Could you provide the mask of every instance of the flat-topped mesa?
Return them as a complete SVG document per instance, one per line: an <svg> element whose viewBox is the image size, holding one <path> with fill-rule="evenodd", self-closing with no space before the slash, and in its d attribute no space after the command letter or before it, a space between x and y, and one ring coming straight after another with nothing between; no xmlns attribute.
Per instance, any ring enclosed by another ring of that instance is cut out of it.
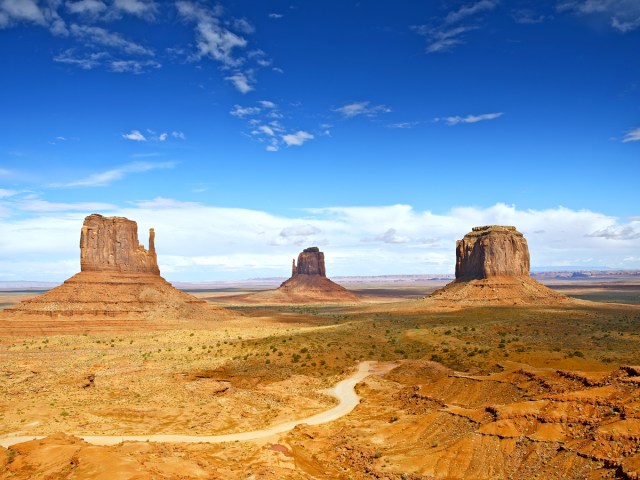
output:
<svg viewBox="0 0 640 480"><path fill-rule="evenodd" d="M98 214L92 214L85 218L82 228L80 240L80 255L81 271L135 273L160 274L154 242L155 236L154 229L150 228L149 241L149 251L139 244L136 222L122 217L104 217Z"/></svg>
<svg viewBox="0 0 640 480"><path fill-rule="evenodd" d="M530 258L526 238L512 226L504 226L492 225L488 226L473 227L471 232L465 235L463 239L456 242L456 281L468 281L476 279L485 279L498 276L518 277L523 276L529 277L530 265Z"/></svg>
<svg viewBox="0 0 640 480"><path fill-rule="evenodd" d="M324 253L320 251L318 247L311 247L303 250L298 257L297 266L293 264L293 276L302 274L307 275L317 275L326 277Z"/></svg>

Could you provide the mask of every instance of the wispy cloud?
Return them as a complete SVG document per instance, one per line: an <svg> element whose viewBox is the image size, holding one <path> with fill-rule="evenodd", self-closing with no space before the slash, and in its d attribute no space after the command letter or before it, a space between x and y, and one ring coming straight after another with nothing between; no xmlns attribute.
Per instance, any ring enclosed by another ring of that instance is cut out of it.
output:
<svg viewBox="0 0 640 480"><path fill-rule="evenodd" d="M139 55L154 56L153 50L126 39L120 34L115 32L111 32L101 27L72 24L70 30L71 34L95 45L110 47L117 49L129 54Z"/></svg>
<svg viewBox="0 0 640 480"><path fill-rule="evenodd" d="M83 15L96 16L106 11L108 7L104 2L97 0L82 0L74 2L66 1L66 7L69 12L75 14Z"/></svg>
<svg viewBox="0 0 640 480"><path fill-rule="evenodd" d="M298 131L291 134L283 135L282 139L287 146L301 146L307 141L314 139L314 135L308 132L304 131Z"/></svg>
<svg viewBox="0 0 640 480"><path fill-rule="evenodd" d="M121 134L124 139L135 141L147 141L146 137L138 130L132 130L131 132L126 134Z"/></svg>
<svg viewBox="0 0 640 480"><path fill-rule="evenodd" d="M438 24L430 24L416 25L411 27L413 31L420 35L425 37L427 41L427 45L425 49L427 53L436 53L452 51L457 46L466 43L464 36L465 33L478 29L478 26L472 23L461 24L466 21L473 21L476 16L494 9L499 5L499 0L481 0L476 2L463 5L457 9L450 11Z"/></svg>
<svg viewBox="0 0 640 480"><path fill-rule="evenodd" d="M622 141L624 143L636 141L640 141L640 128L637 128L625 134L625 135Z"/></svg>
<svg viewBox="0 0 640 480"><path fill-rule="evenodd" d="M224 27L221 23L219 17L222 12L221 8L217 8L213 10L208 9L197 3L185 1L178 1L176 4L179 14L185 19L196 23L196 41L198 50L196 54L196 58L210 57L227 67L234 67L241 64L243 61L235 56L235 51L247 47L247 40Z"/></svg>
<svg viewBox="0 0 640 480"><path fill-rule="evenodd" d="M110 62L110 70L114 72L121 73L128 73L141 74L153 69L161 68L161 64L153 60L146 60L142 61L138 60L114 60Z"/></svg>
<svg viewBox="0 0 640 480"><path fill-rule="evenodd" d="M158 5L152 0L115 0L113 4L115 8L128 14L153 21L158 10Z"/></svg>
<svg viewBox="0 0 640 480"><path fill-rule="evenodd" d="M544 22L547 17L543 14L537 12L532 9L526 8L523 8L512 11L511 16L514 21L519 24L531 25L538 24Z"/></svg>
<svg viewBox="0 0 640 480"><path fill-rule="evenodd" d="M388 128L401 129L409 129L413 128L423 122L416 121L412 121L410 122L401 122L389 124L387 126Z"/></svg>
<svg viewBox="0 0 640 480"><path fill-rule="evenodd" d="M374 117L382 113L388 113L392 111L391 108L384 105L372 105L370 101L361 101L357 102L349 103L333 110L338 113L339 113L346 118L353 118L359 116Z"/></svg>
<svg viewBox="0 0 640 480"><path fill-rule="evenodd" d="M251 84L251 81L249 77L243 73L239 72L224 78L233 84L233 85L239 92L245 94L255 89Z"/></svg>
<svg viewBox="0 0 640 480"><path fill-rule="evenodd" d="M563 0L558 3L557 9L561 12L568 12L584 16L598 16L608 21L611 27L623 33L632 31L640 27L640 3L636 0Z"/></svg>
<svg viewBox="0 0 640 480"><path fill-rule="evenodd" d="M282 14L274 13L270 13L268 16L269 18L274 19L279 19L283 17L283 15Z"/></svg>
<svg viewBox="0 0 640 480"><path fill-rule="evenodd" d="M461 123L466 124L470 124L479 122L484 121L496 119L502 116L504 112L498 112L494 113L490 113L478 115L468 115L464 117L457 116L443 117L434 118L434 122L443 122L451 126L456 125Z"/></svg>
<svg viewBox="0 0 640 480"><path fill-rule="evenodd" d="M143 162L133 162L117 168L94 174L82 179L62 184L53 184L52 187L99 187L106 186L114 182L122 179L127 175L133 173L142 173L159 169L169 169L175 167L175 162L163 162L159 163Z"/></svg>
<svg viewBox="0 0 640 480"><path fill-rule="evenodd" d="M242 118L249 116L255 115L261 112L261 109L258 107L243 107L236 104L230 112L230 114L237 117Z"/></svg>

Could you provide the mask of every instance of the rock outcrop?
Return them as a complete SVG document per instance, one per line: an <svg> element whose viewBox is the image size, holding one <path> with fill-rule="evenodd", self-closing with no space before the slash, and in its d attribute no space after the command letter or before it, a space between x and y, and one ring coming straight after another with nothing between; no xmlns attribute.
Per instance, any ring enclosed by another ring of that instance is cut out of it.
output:
<svg viewBox="0 0 640 480"><path fill-rule="evenodd" d="M298 257L297 266L294 258L292 265L292 276L275 290L248 295L242 300L251 303L278 304L303 303L358 302L361 298L327 278L326 274L324 253L320 251L318 247L311 247L303 250Z"/></svg>
<svg viewBox="0 0 640 480"><path fill-rule="evenodd" d="M149 250L138 244L137 222L121 217L104 217L98 214L92 214L85 218L81 231L80 244L80 257L81 271L143 273L160 274L155 249L155 233L152 227L149 233Z"/></svg>
<svg viewBox="0 0 640 480"><path fill-rule="evenodd" d="M456 279L427 298L426 302L434 305L455 308L488 305L542 305L566 303L572 300L552 290L531 278L529 273L530 261L527 243L523 235L512 226L492 226L475 227L463 239L456 242Z"/></svg>
<svg viewBox="0 0 640 480"><path fill-rule="evenodd" d="M305 249L299 254L298 259L297 268L294 261L294 272L292 276L297 274L312 275L318 275L326 277L326 271L325 266L324 253L320 251L318 247L310 247Z"/></svg>
<svg viewBox="0 0 640 480"><path fill-rule="evenodd" d="M512 226L494 226L473 227L471 232L465 235L463 239L456 242L456 279L462 281L489 278L499 276L529 276L530 261L527 243L523 235Z"/></svg>
<svg viewBox="0 0 640 480"><path fill-rule="evenodd" d="M178 324L188 321L212 320L227 313L223 308L210 306L204 301L177 289L160 276L155 249L155 231L150 229L149 250L138 243L136 222L120 217L106 217L94 214L85 218L80 237L80 255L81 271L56 288L3 311L3 319L19 320L22 327L39 328L48 321L47 330L56 331L65 325L72 330L77 327L93 331L109 330L109 326L152 328Z"/></svg>

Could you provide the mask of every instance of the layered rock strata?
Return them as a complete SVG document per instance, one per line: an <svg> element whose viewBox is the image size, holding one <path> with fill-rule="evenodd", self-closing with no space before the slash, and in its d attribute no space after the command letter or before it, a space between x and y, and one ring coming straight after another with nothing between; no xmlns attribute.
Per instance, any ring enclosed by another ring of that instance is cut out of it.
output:
<svg viewBox="0 0 640 480"><path fill-rule="evenodd" d="M463 239L456 242L456 280L437 290L426 300L431 303L438 303L443 306L459 307L489 305L509 305L556 304L570 302L568 298L548 288L530 277L530 259L526 239L514 226L488 226L474 227Z"/></svg>

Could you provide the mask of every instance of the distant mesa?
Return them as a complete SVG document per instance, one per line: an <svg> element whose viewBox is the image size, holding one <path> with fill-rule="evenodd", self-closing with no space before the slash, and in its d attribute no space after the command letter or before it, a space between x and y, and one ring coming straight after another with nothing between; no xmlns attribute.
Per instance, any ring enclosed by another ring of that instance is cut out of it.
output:
<svg viewBox="0 0 640 480"><path fill-rule="evenodd" d="M80 258L81 272L68 279L61 285L41 295L23 302L2 312L3 319L20 319L25 328L33 322L51 320L48 330L64 329L66 323L71 330L80 326L88 326L93 332L123 324L128 328L150 326L144 322L130 322L130 320L150 320L153 327L175 324L188 320L211 320L217 315L226 315L225 309L210 306L206 302L175 288L160 275L155 248L155 229L150 229L148 250L138 243L137 222L121 217L104 217L95 213L85 218L80 234Z"/></svg>
<svg viewBox="0 0 640 480"><path fill-rule="evenodd" d="M530 258L526 238L512 226L505 226L492 225L475 227L463 239L456 242L456 279L427 298L426 302L450 304L454 306L557 304L571 301L569 298L550 289L530 277Z"/></svg>
<svg viewBox="0 0 640 480"><path fill-rule="evenodd" d="M305 249L298 255L297 264L295 258L292 263L292 276L284 282L275 290L248 295L244 300L254 303L261 302L279 304L294 303L298 304L305 303L360 302L360 297L327 278L326 273L324 253L320 251L318 247L310 247Z"/></svg>

